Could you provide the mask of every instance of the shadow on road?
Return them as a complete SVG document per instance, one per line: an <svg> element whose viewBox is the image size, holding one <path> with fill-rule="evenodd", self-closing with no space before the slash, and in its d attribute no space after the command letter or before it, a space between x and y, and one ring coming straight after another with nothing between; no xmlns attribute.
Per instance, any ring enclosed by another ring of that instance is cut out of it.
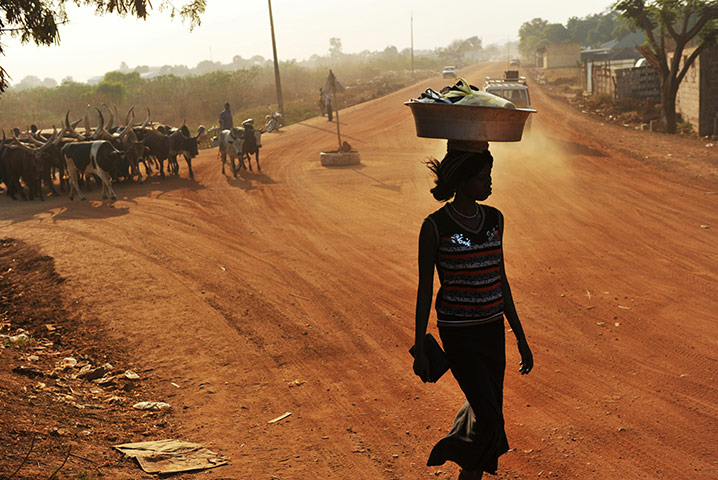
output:
<svg viewBox="0 0 718 480"><path fill-rule="evenodd" d="M317 126L311 125L304 123L298 123L297 125L303 126L309 128L324 131L328 133L336 134L336 127L330 128L324 128ZM342 138L350 139L356 142L362 142L362 140L352 136L342 134ZM342 122L340 122L340 125L346 125Z"/></svg>
<svg viewBox="0 0 718 480"><path fill-rule="evenodd" d="M101 198L101 187L94 185L89 191L86 187L82 189L87 199L83 201L76 198L71 201L66 193L59 196L45 197L45 201L33 200L20 200L14 201L6 195L0 195L0 225L10 225L34 219L46 219L54 222L61 220L94 219L110 218L124 215L129 212L129 207L116 207L114 201ZM159 198L176 190L191 191L198 191L206 188L194 179L172 176L161 178L157 176L149 176L141 183L125 181L116 183L112 185L118 200L137 204L136 198L155 196Z"/></svg>
<svg viewBox="0 0 718 480"><path fill-rule="evenodd" d="M228 176L225 177L227 184L233 187L242 189L243 190L248 191L256 188L251 182L246 179L242 177L241 172L238 177Z"/></svg>
<svg viewBox="0 0 718 480"><path fill-rule="evenodd" d="M583 144L558 139L544 134L544 136L549 142L554 143L557 147L570 154L599 157L606 157L607 155L600 151Z"/></svg>
<svg viewBox="0 0 718 480"><path fill-rule="evenodd" d="M368 178L375 182L372 186L392 191L397 193L401 193L401 186L389 184L370 175L361 171L367 166L360 164L355 165L339 166L326 166L323 168L332 169L347 169L352 170L356 173L363 176Z"/></svg>
<svg viewBox="0 0 718 480"><path fill-rule="evenodd" d="M256 181L263 184L276 184L277 182L262 172L257 172L245 170L242 170L239 175L242 178L247 181Z"/></svg>

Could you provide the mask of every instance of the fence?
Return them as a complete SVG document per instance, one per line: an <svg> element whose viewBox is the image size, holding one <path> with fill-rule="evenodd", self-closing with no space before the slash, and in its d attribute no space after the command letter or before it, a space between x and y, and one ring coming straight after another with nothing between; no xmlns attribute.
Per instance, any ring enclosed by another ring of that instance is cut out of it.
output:
<svg viewBox="0 0 718 480"><path fill-rule="evenodd" d="M631 98L640 100L651 99L656 103L660 103L660 83L656 70L649 66L618 69L615 71L616 83L616 88L615 93L617 98Z"/></svg>
<svg viewBox="0 0 718 480"><path fill-rule="evenodd" d="M612 74L612 69L609 61L605 63L594 63L591 72L591 77L592 93L595 95L608 95L612 98L614 98L616 88L614 76Z"/></svg>
<svg viewBox="0 0 718 480"><path fill-rule="evenodd" d="M618 91L617 80L617 72L631 67L634 61L630 59L624 60L609 60L588 62L584 62L582 66L582 84L585 90L594 95L606 95L615 98L620 95Z"/></svg>

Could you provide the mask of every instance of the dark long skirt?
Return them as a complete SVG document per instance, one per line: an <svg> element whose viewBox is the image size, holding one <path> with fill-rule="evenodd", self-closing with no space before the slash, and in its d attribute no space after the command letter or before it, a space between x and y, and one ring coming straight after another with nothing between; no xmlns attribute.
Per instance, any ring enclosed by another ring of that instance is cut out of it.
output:
<svg viewBox="0 0 718 480"><path fill-rule="evenodd" d="M509 448L504 428L504 420L502 410L504 373L506 365L504 323L502 319L485 324L467 327L440 327L439 331L443 346L451 366L451 370L466 397L466 401L456 416L451 431L434 446L427 463L428 466L442 465L448 460L455 462L464 470L479 470L495 474L499 456L507 452Z"/></svg>

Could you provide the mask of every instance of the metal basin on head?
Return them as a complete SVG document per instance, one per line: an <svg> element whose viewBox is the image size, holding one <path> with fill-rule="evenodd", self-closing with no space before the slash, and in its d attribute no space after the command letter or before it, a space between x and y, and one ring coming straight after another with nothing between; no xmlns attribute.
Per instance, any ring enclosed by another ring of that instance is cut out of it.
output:
<svg viewBox="0 0 718 480"><path fill-rule="evenodd" d="M422 137L461 140L504 142L513 142L521 140L525 123L531 113L536 113L535 109L521 108L512 109L490 106L460 105L433 103L404 102L411 110L415 121L417 136Z"/></svg>

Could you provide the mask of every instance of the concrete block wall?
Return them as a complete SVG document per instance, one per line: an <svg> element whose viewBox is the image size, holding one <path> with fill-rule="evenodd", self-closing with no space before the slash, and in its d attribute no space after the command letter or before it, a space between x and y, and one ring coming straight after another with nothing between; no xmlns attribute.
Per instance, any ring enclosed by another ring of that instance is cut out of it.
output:
<svg viewBox="0 0 718 480"><path fill-rule="evenodd" d="M580 62L580 43L574 42L570 43L548 45L543 56L543 68L549 68L574 67Z"/></svg>
<svg viewBox="0 0 718 480"><path fill-rule="evenodd" d="M701 54L699 59L701 63L700 76L701 89L700 100L700 115L698 133L704 136L718 134L715 130L718 126L715 124L718 113L718 47L711 50L705 51Z"/></svg>
<svg viewBox="0 0 718 480"><path fill-rule="evenodd" d="M683 79L678 89L676 100L676 112L680 115L683 120L693 124L694 130L698 130L700 115L700 96L701 81L700 83L701 58L699 57L694 62ZM681 68L683 68L685 59L696 49L694 48L683 50L683 57L681 60Z"/></svg>

